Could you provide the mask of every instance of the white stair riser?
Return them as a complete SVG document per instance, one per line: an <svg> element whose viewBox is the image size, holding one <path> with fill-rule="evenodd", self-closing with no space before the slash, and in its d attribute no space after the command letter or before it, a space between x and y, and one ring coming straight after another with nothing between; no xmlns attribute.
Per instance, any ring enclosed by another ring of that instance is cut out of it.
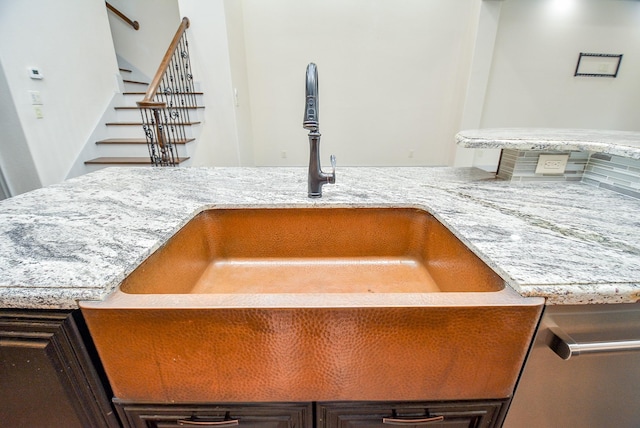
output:
<svg viewBox="0 0 640 428"><path fill-rule="evenodd" d="M123 75L123 81L124 87L126 91L141 91L146 92L149 85L148 83L134 83L130 81L140 82L146 80L145 78L140 79L136 79L135 77ZM194 82L191 89L195 92L202 92L200 82ZM124 82L124 80L129 80L129 82Z"/></svg>
<svg viewBox="0 0 640 428"><path fill-rule="evenodd" d="M150 155L146 144L97 144L97 152L96 157L111 157L115 156L122 157L146 157ZM177 155L180 157L185 157L189 156L188 151L188 145L181 144L183 145L175 145L173 149L177 149Z"/></svg>
<svg viewBox="0 0 640 428"><path fill-rule="evenodd" d="M142 95L123 94L123 97L124 103L121 105L126 106L136 106L138 101L142 100L144 96ZM202 95L196 95L196 104L200 106L204 105Z"/></svg>
<svg viewBox="0 0 640 428"><path fill-rule="evenodd" d="M142 125L138 126L107 126L107 132L108 138L145 138L145 134L142 128ZM115 153L113 156L117 156Z"/></svg>
<svg viewBox="0 0 640 428"><path fill-rule="evenodd" d="M124 92L146 92L148 85L146 84L141 84L128 82L124 82Z"/></svg>
<svg viewBox="0 0 640 428"><path fill-rule="evenodd" d="M146 138L143 130L142 125L136 126L129 126L109 125L107 130L109 138ZM194 132L199 132L196 128L200 125L192 125L190 126L184 126L184 133L186 138L194 138Z"/></svg>
<svg viewBox="0 0 640 428"><path fill-rule="evenodd" d="M136 109L116 109L116 121L123 122L136 122L141 121L141 114L140 110ZM189 109L189 121L201 121L203 118L203 109Z"/></svg>
<svg viewBox="0 0 640 428"><path fill-rule="evenodd" d="M127 110L116 109L116 117L114 121L121 122L141 122L141 112L138 110L133 110L125 109Z"/></svg>

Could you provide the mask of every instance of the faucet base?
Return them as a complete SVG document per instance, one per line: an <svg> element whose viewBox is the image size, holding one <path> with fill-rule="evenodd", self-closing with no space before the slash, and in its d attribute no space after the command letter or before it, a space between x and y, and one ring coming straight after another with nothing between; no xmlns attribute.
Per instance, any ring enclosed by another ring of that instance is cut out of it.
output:
<svg viewBox="0 0 640 428"><path fill-rule="evenodd" d="M308 198L322 198L322 186L325 184L331 184L335 183L336 174L335 173L335 156L331 156L332 167L332 171L330 174L322 172L319 157L319 144L321 134L318 132L309 132L310 153L310 157L308 173Z"/></svg>

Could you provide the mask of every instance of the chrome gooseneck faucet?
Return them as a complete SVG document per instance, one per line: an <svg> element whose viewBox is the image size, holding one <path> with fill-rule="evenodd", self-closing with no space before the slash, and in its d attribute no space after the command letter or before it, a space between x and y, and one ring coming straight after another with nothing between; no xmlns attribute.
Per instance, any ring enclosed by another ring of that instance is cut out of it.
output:
<svg viewBox="0 0 640 428"><path fill-rule="evenodd" d="M327 183L331 184L335 183L335 174L336 160L334 155L331 155L330 160L332 167L332 174L327 174L322 171L319 153L319 147L321 135L319 131L318 88L318 73L316 64L311 63L307 66L306 73L306 91L305 110L303 122L303 128L309 130L310 157L309 161L308 178L308 197L313 198L318 198L322 196L322 186Z"/></svg>

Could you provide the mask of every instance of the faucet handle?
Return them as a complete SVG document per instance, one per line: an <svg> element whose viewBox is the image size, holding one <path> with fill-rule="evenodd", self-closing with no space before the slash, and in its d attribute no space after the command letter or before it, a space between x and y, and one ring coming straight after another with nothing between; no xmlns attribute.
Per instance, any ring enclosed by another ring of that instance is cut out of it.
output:
<svg viewBox="0 0 640 428"><path fill-rule="evenodd" d="M329 175L328 179L328 183L333 184L335 183L336 179L336 159L335 155L330 155L330 161L332 169L332 173Z"/></svg>

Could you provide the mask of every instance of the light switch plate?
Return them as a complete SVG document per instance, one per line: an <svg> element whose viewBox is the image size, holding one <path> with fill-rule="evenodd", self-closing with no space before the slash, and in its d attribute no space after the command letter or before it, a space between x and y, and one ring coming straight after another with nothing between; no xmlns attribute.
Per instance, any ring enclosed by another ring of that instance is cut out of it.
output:
<svg viewBox="0 0 640 428"><path fill-rule="evenodd" d="M42 102L41 95L39 91L29 91L29 93L32 105L40 105L44 104Z"/></svg>
<svg viewBox="0 0 640 428"><path fill-rule="evenodd" d="M569 157L568 154L557 155L541 154L539 157L537 165L535 172L537 174L563 174L565 171Z"/></svg>

